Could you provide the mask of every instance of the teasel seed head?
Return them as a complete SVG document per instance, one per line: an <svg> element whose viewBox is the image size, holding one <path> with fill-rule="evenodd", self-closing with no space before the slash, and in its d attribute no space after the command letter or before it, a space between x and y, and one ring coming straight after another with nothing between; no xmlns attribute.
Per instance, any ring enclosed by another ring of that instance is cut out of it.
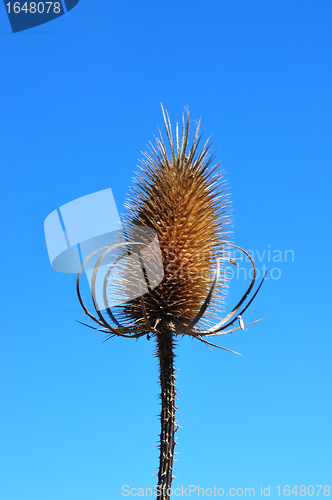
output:
<svg viewBox="0 0 332 500"><path fill-rule="evenodd" d="M210 145L208 141L200 148L201 137L199 133L200 123L198 123L191 145L189 141L189 130L190 116L187 108L182 118L182 136L179 137L178 123L176 127L176 138L174 142L168 113L162 108L169 148L169 153L159 130L160 138L156 138L156 145L149 144L149 153L145 153L130 196L125 205L127 210L123 217L124 231L128 240L134 240L138 227L147 226L156 232L159 242L163 264L164 277L159 285L143 296L148 320L152 327L158 325L158 329L171 328L174 333L181 333L198 312L211 287L217 259L226 252L230 233L229 203L223 173L220 167L221 163L214 163L214 155L210 155ZM120 308L122 319L134 322L145 327L140 298L129 301ZM223 303L227 283L219 278L209 309L210 318L214 315ZM127 280L128 269L123 269L122 287L132 287L133 279Z"/></svg>

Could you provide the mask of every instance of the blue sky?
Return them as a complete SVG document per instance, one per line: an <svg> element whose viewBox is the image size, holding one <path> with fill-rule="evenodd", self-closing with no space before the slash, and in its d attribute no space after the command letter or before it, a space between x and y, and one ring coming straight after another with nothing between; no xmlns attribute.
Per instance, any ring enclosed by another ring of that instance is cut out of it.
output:
<svg viewBox="0 0 332 500"><path fill-rule="evenodd" d="M73 199L111 187L120 213L142 150L163 125L160 102L167 108L173 124L180 119L185 105L189 107L193 127L200 116L205 138L211 135L218 160L222 160L232 201L234 242L253 251L258 268L269 265L280 279L269 277L244 317L248 321L267 316L265 321L219 340L221 345L242 353L241 357L215 349L215 354L199 342L180 338L177 351L178 420L180 424L174 487L196 485L205 488L245 488L254 487L258 497L261 489L270 486L270 498L278 498L277 485L291 485L331 485L331 327L328 313L331 296L331 75L331 3L327 1L269 1L150 2L94 2L82 0L71 12L47 24L12 35L4 6L0 10L1 78L0 136L2 225L2 328L0 358L1 394L1 500L103 500L124 498L121 487L154 487L158 462L158 374L153 341L114 339L102 344L103 336L74 322L83 318L75 293L75 276L57 273L50 266L43 233L44 219L55 209ZM247 282L233 280L226 307L231 308ZM272 261L278 249L283 261Z"/></svg>

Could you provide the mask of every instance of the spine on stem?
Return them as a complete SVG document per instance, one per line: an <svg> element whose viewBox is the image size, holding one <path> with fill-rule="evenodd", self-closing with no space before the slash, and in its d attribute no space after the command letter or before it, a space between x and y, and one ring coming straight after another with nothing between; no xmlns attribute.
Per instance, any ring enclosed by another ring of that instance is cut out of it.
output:
<svg viewBox="0 0 332 500"><path fill-rule="evenodd" d="M158 488L160 500L169 500L170 496L168 494L172 481L172 475L175 440L175 432L177 427L175 423L175 414L176 410L175 401L176 399L174 367L174 350L173 333L170 328L166 327L157 333L157 354L159 361L160 372L161 400L161 412L160 416L161 422L160 445L160 457L158 479Z"/></svg>

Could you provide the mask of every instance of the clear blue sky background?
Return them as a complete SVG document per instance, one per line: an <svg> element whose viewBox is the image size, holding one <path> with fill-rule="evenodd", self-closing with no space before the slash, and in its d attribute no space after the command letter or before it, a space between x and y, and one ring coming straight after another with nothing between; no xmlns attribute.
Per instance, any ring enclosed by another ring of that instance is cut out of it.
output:
<svg viewBox="0 0 332 500"><path fill-rule="evenodd" d="M75 276L57 273L51 269L44 240L43 223L47 215L61 205L81 196L111 187L120 212L142 151L162 124L160 101L168 110L173 123L180 120L184 105L189 105L193 125L201 117L205 137L212 136L218 160L223 160L233 204L234 242L254 251L258 267L269 265L281 279L269 278L245 316L248 322L266 315L267 319L243 332L220 339L220 344L243 353L241 357L215 349L215 354L199 342L181 338L177 349L179 442L174 487L194 485L229 488L254 487L260 497L260 487L271 485L271 498L277 498L277 485L332 485L331 432L331 325L329 315L331 296L331 47L332 3L326 0L252 0L193 2L107 2L82 0L72 11L51 23L12 35L4 6L0 7L1 80L0 135L2 227L1 348L1 461L0 500L121 500L121 486L154 487L158 462L157 438L159 433L157 366L153 341L114 339L102 344L103 336L74 322L82 318L75 292ZM230 308L247 283L234 280L227 303ZM282 262L271 261L275 250L281 250ZM293 250L294 258L285 262L285 250Z"/></svg>

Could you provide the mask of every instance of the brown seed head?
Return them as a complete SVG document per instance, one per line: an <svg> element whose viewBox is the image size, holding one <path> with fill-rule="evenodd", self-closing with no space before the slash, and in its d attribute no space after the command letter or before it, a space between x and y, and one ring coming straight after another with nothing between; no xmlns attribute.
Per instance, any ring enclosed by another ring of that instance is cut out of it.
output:
<svg viewBox="0 0 332 500"><path fill-rule="evenodd" d="M161 133L155 147L150 143L150 152L142 162L141 171L134 180L132 194L126 204L127 211L124 217L125 233L129 240L133 239L138 226L146 226L156 230L163 259L164 277L161 283L143 296L149 322L153 326L158 324L158 328L169 325L177 334L193 319L208 294L214 274L217 258L222 256L226 249L227 227L229 222L223 175L219 163L213 164L213 156L209 155L210 146L207 142L200 150L199 122L191 145L189 147L189 111L186 109L186 123L183 115L183 127L181 140L176 126L176 144L174 144L168 114L163 112L171 155L168 154ZM121 308L123 319L134 321L138 324L144 323L140 299L133 299ZM214 294L213 306L221 305L226 284L220 281ZM126 273L123 269L123 287L133 286L126 281Z"/></svg>

